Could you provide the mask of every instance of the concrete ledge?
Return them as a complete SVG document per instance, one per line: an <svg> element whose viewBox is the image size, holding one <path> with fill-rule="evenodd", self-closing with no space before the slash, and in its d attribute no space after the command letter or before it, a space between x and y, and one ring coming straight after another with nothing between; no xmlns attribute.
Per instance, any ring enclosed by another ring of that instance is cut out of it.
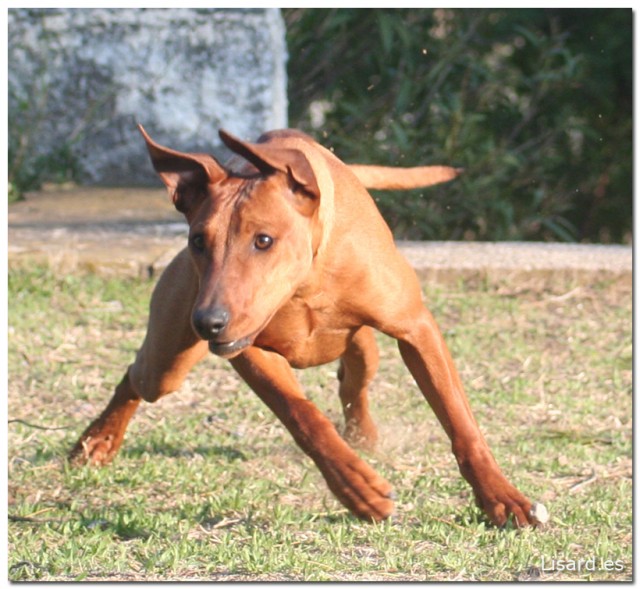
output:
<svg viewBox="0 0 640 589"><path fill-rule="evenodd" d="M620 282L632 286L632 248L628 246L519 242L404 242L397 244L422 279L432 282L449 283L463 280L490 284L530 286L549 288L564 288L571 283L584 284L606 282Z"/></svg>
<svg viewBox="0 0 640 589"><path fill-rule="evenodd" d="M150 276L162 270L179 250L186 246L187 226L182 216L174 208L163 189L72 188L65 190L57 188L50 191L28 194L25 200L10 205L8 217L9 266L37 263L47 264L62 272L89 271L107 275Z"/></svg>
<svg viewBox="0 0 640 589"><path fill-rule="evenodd" d="M90 271L104 274L138 276L154 276L161 272L175 254L186 245L187 227L182 217L174 209L163 190L74 188L28 195L27 200L9 206L9 266L38 263L48 264L61 272ZM430 282L449 283L461 281L514 286L561 289L572 284L616 282L632 286L632 250L631 246L533 243L441 242L399 242L398 246L422 279Z"/></svg>

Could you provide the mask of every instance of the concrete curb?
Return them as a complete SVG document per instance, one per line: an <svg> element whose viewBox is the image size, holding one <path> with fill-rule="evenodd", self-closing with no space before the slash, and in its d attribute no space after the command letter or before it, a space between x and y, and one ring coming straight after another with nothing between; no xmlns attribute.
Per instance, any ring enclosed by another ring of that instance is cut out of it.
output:
<svg viewBox="0 0 640 589"><path fill-rule="evenodd" d="M521 287L564 288L572 284L596 284L604 281L632 285L632 248L628 246L514 242L402 242L399 247L420 276L429 281L449 283L461 280L497 285L517 285Z"/></svg>

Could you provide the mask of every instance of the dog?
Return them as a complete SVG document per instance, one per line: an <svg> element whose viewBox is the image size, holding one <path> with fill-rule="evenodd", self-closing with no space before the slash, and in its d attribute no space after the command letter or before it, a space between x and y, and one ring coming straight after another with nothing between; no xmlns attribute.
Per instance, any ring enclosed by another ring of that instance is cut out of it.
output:
<svg viewBox="0 0 640 589"><path fill-rule="evenodd" d="M445 166L398 168L346 164L308 136L296 130L269 131L252 144L221 130L219 136L234 155L225 166L208 154L179 152L159 145L139 126L155 169L189 226L188 244L165 269L152 295L147 333L144 342L104 411L84 432L70 453L72 463L108 464L120 448L128 423L142 399L150 403L179 388L191 368L209 352L226 359L291 433L296 443L317 465L333 495L357 517L375 522L389 517L394 508L391 485L354 452L352 446L373 447L378 435L368 409L367 388L378 367L375 329L396 339L402 358L451 441L460 472L472 487L477 503L493 524L523 526L540 524L532 504L501 472L476 422L451 356L435 321L424 305L417 275L396 248L391 232L366 189L412 189L456 178L458 170ZM338 359L339 395L345 419L344 435L306 398L291 369L320 365Z"/></svg>

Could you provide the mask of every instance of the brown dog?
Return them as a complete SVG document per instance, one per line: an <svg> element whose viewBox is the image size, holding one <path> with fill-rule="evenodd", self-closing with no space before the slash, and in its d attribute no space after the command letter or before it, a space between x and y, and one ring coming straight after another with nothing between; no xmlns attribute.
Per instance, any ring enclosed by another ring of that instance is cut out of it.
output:
<svg viewBox="0 0 640 589"><path fill-rule="evenodd" d="M372 445L378 436L368 411L367 386L377 369L378 357L374 328L396 339L403 359L450 438L461 473L473 488L477 502L496 525L504 525L511 515L519 526L538 523L530 501L508 482L497 465L477 425L449 353L434 319L422 303L420 285L414 272L395 247L392 235L365 188L411 188L451 179L457 171L444 167L402 169L347 165L304 134L296 131L269 132L252 145L221 131L221 139L236 154L233 172L208 155L172 151L153 142L140 126L154 166L189 225L188 247L177 255L161 277L152 296L148 329L144 343L105 410L86 430L70 454L74 462L109 463L119 449L128 423L142 398L150 403L179 388L189 370L210 351L229 360L234 368L283 423L305 453L316 463L334 494L352 512L363 519L382 520L392 513L391 487L344 440ZM291 370L327 363L340 357L339 393L346 422L345 440L328 420L305 396Z"/></svg>

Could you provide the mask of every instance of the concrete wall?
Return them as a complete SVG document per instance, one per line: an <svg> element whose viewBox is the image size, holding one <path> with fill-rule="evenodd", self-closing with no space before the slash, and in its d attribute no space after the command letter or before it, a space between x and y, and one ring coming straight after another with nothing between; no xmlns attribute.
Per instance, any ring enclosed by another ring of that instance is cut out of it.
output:
<svg viewBox="0 0 640 589"><path fill-rule="evenodd" d="M244 138L255 138L266 130L287 126L285 26L278 9L9 9L9 125L13 147L33 163L38 156L65 158L78 168L78 175L85 184L132 185L156 183L136 123L140 121L155 139L177 149L214 153L224 159L216 130L222 127Z"/></svg>

